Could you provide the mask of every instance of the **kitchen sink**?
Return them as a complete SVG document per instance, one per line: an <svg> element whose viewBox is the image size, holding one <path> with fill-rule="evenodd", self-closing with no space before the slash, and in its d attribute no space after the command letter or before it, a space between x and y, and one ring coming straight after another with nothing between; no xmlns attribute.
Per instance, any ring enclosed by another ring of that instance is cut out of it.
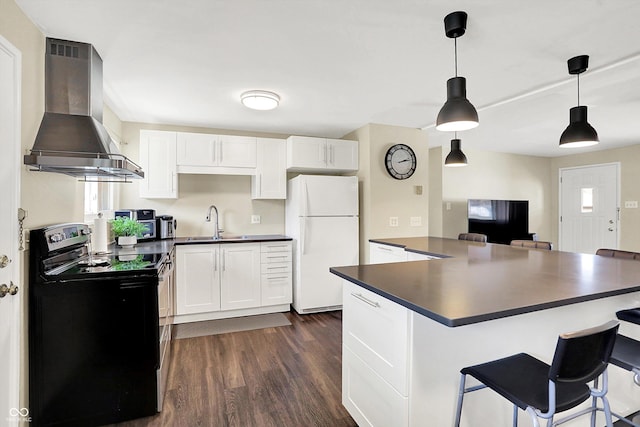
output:
<svg viewBox="0 0 640 427"><path fill-rule="evenodd" d="M188 237L186 241L200 241L204 242L225 241L259 240L267 240L280 237L282 236L277 235L233 235L223 235L216 239L212 236L204 236Z"/></svg>
<svg viewBox="0 0 640 427"><path fill-rule="evenodd" d="M228 235L224 236L221 236L217 239L212 236L206 236L188 237L187 240L190 241L212 241L233 240L242 240L246 237L245 236L233 235Z"/></svg>

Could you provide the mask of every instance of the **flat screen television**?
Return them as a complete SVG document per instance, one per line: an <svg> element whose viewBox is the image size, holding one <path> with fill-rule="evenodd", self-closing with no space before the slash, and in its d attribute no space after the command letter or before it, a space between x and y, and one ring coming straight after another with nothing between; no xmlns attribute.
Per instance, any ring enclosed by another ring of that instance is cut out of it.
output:
<svg viewBox="0 0 640 427"><path fill-rule="evenodd" d="M509 244L511 240L526 239L530 239L528 219L529 217L528 200L502 200L468 199L468 231L471 233L479 233L487 235L488 242L495 243Z"/></svg>

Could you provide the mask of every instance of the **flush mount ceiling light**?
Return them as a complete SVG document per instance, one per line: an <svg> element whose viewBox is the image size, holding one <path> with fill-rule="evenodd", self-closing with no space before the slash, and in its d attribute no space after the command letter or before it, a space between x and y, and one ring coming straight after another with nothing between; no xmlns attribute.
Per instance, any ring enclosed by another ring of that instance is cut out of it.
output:
<svg viewBox="0 0 640 427"><path fill-rule="evenodd" d="M457 38L463 35L466 31L467 13L462 11L449 13L444 19L446 37L454 39L455 76L447 81L447 100L441 109L437 117L436 125L436 129L442 131L461 131L471 129L477 127L479 123L477 112L475 108L466 97L466 78L458 76L457 67Z"/></svg>
<svg viewBox="0 0 640 427"><path fill-rule="evenodd" d="M461 149L461 141L455 134L456 138L451 140L451 151L447 156L445 160L445 166L450 167L461 167L467 165L467 159L465 155Z"/></svg>
<svg viewBox="0 0 640 427"><path fill-rule="evenodd" d="M559 143L560 147L585 147L598 144L599 140L596 130L587 122L587 106L580 106L580 98L579 75L588 69L589 55L582 55L571 58L567 61L569 74L575 74L577 77L578 101L578 105L570 109L570 123L561 135Z"/></svg>
<svg viewBox="0 0 640 427"><path fill-rule="evenodd" d="M241 94L241 101L246 107L257 110L270 110L275 108L279 105L280 97L275 93L267 91L257 90L251 90Z"/></svg>

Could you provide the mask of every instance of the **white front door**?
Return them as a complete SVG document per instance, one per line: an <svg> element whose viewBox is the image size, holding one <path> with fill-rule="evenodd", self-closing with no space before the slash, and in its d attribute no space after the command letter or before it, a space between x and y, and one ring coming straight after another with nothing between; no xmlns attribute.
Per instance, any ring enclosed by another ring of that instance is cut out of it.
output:
<svg viewBox="0 0 640 427"><path fill-rule="evenodd" d="M28 421L28 409L21 406L19 400L20 372L20 325L23 288L20 277L20 264L18 246L18 235L17 216L20 181L19 173L20 135L20 112L21 58L20 52L0 35L0 102L0 161L0 183L2 191L2 201L0 205L0 359L0 425L18 424L18 421ZM14 286L18 288L18 293L13 295L6 290L15 290Z"/></svg>
<svg viewBox="0 0 640 427"><path fill-rule="evenodd" d="M566 251L593 254L600 248L607 248L616 249L618 245L619 201L619 163L564 169L560 169L560 233L559 250Z"/></svg>

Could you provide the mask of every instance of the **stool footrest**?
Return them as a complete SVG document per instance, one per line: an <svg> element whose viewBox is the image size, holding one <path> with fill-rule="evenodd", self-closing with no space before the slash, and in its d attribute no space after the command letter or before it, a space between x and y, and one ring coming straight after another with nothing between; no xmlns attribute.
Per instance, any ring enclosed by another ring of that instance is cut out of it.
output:
<svg viewBox="0 0 640 427"><path fill-rule="evenodd" d="M640 411L631 414L627 416L622 418L620 415L614 414L619 420L613 423L613 427L621 427L638 426L640 422Z"/></svg>

